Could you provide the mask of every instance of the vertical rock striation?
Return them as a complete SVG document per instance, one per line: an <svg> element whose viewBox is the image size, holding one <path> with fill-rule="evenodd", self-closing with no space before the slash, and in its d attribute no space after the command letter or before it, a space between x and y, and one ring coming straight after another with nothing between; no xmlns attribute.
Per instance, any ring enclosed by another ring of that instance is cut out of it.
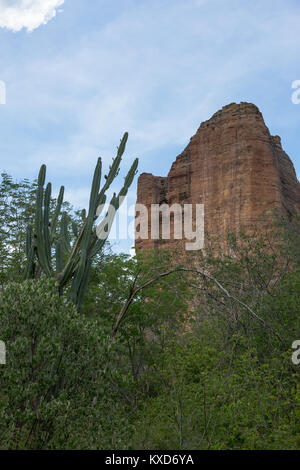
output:
<svg viewBox="0 0 300 470"><path fill-rule="evenodd" d="M224 243L228 232L239 235L241 229L246 230L253 225L265 225L275 210L289 217L300 213L300 186L291 160L282 148L280 137L271 135L258 108L251 103L233 103L224 107L201 125L184 151L177 157L170 170L168 176L164 178L145 173L141 174L138 181L137 203L147 205L149 212L149 238L151 221L150 210L151 204L171 204L203 203L205 210L205 232L212 238L219 236ZM141 249L174 246L177 240L168 240L136 239L136 248Z"/></svg>

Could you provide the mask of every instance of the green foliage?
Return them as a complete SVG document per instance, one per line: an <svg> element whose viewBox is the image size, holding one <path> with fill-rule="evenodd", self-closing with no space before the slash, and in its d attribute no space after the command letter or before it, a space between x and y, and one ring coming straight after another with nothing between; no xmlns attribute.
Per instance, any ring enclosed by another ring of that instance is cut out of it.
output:
<svg viewBox="0 0 300 470"><path fill-rule="evenodd" d="M27 281L21 284L10 283L5 286L0 295L0 323L1 339L6 343L7 353L7 364L0 369L0 448L18 448L35 449L63 445L63 441L67 441L74 422L79 426L82 417L93 417L93 401L100 393L106 363L105 354L107 343L96 320L89 319L77 313L75 307L57 296L55 282L51 280ZM88 422L86 418L82 425L88 426Z"/></svg>
<svg viewBox="0 0 300 470"><path fill-rule="evenodd" d="M0 263L1 267L0 278L0 283L3 284L9 280L20 281L23 279L24 271L27 265L26 258L30 255L29 250L32 243L32 230L35 220L35 206L37 187L37 182L30 182L25 179L18 182L13 181L12 177L2 172L0 187ZM67 201L62 204L63 211L70 217L77 223L78 215L73 214L73 209ZM56 198L51 198L50 203L50 217L54 216L55 209L57 202ZM53 238L58 234L52 233Z"/></svg>
<svg viewBox="0 0 300 470"><path fill-rule="evenodd" d="M26 226L33 221L34 211L34 204L36 185L31 183L27 180L23 180L16 184L8 174L1 173L0 196L0 264L1 266L0 279L1 284L8 279L21 279L22 275L22 271L25 265Z"/></svg>
<svg viewBox="0 0 300 470"><path fill-rule="evenodd" d="M300 276L298 251L299 227L295 222L296 229L288 234L279 227L270 235L250 237L243 236L240 246L232 238L231 253L204 257L200 255L198 264L215 277L240 303L226 297L216 284L206 279L189 279L189 284L194 291L192 298L194 311L190 323L190 332L168 342L156 369L156 383L160 379L161 387L156 387L154 396L148 396L142 403L133 444L134 448L159 449L300 449L300 411L299 393L300 381L300 368L292 364L291 358L292 354L291 346L294 340L299 339L300 323ZM258 320L244 305L248 305L265 324Z"/></svg>
<svg viewBox="0 0 300 470"><path fill-rule="evenodd" d="M232 336L226 343L222 343L222 325L210 320L206 322L181 344L170 344L165 353L160 369L157 373L162 379L162 385L157 395L146 400L141 408L133 448L160 449L300 449L299 399L296 392L299 381L295 372L291 371L291 354L272 355L265 362L259 361L257 351L253 343L241 335ZM196 333L200 338L195 338Z"/></svg>
<svg viewBox="0 0 300 470"><path fill-rule="evenodd" d="M181 266L176 253L155 252L137 259L93 249L94 257L90 266L89 289L84 299L80 316L68 298L74 280L80 286L88 255L81 245L77 252L78 277L70 278L63 295L58 297L55 279L46 279L45 271L36 259L29 275L41 278L20 283L23 268L34 242L35 225L42 224L42 231L46 229L48 220L52 221L42 245L48 248L42 254L55 276L63 271L83 227L87 226L89 213L74 213L66 202L62 204L63 215L59 215L57 201L51 197L49 184L43 194L43 208L36 221L35 201L37 185L26 182L14 183L8 175L3 175L0 194L1 242L0 339L7 343L7 364L0 367L0 448L28 449L300 449L300 367L292 364L292 343L299 338L300 285L299 226L297 221L287 225L279 224L265 236L242 236L238 242L234 236L229 237L230 252L219 255L209 250L188 261L189 266L197 266L211 275L211 279L180 272L149 282L175 265ZM133 288L148 286L138 291L113 340L111 334L120 311ZM96 240L93 231L89 242ZM34 228L26 232L27 223ZM212 279L218 279L222 289Z"/></svg>

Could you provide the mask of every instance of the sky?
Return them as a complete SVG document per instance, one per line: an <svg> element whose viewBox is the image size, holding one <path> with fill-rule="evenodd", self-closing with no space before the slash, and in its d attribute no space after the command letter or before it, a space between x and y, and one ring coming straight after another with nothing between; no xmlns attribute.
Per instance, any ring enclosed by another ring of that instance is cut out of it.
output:
<svg viewBox="0 0 300 470"><path fill-rule="evenodd" d="M284 149L292 159L299 179L300 175L300 148L298 142L300 119L300 0L94 0L0 0L0 170L8 172L14 179L35 178L42 163L47 164L47 180L52 181L56 193L62 183L66 188L66 199L77 208L87 207L91 181L97 158L101 156L106 170L124 132L129 131L129 139L120 174L114 189L118 189L134 158L139 157L139 173L146 172L166 176L175 158L184 149L202 121L209 119L218 109L229 103L245 101L255 103L261 111L272 135L280 135ZM114 241L115 251L128 251L133 241ZM137 177L128 195L128 206L135 203Z"/></svg>

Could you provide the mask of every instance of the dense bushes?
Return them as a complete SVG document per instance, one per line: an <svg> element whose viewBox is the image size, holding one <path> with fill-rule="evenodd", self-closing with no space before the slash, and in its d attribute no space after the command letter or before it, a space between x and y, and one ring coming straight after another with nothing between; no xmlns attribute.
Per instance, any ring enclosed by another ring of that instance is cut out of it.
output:
<svg viewBox="0 0 300 470"><path fill-rule="evenodd" d="M250 304L263 320L272 325L272 330L257 322L242 305L225 304L225 299L220 299L212 287L200 291L203 302L197 302L188 324L184 308L182 284L188 281L172 276L148 290L134 302L114 341L110 337L115 318L126 296L137 267L134 261L123 256L109 255L98 274L94 271L92 287L85 306L85 313L79 315L73 305L58 297L54 283L45 280L6 284L0 293L0 330L7 347L7 365L1 366L0 385L0 448L163 449L300 449L300 415L299 367L291 363L291 346L300 328L300 283L298 269L285 273L270 293L260 290ZM224 259L223 280L225 284L230 269L232 283L244 280L244 269L237 270ZM249 291L239 295L245 301ZM123 290L117 298L118 287ZM241 263L237 258L232 263Z"/></svg>
<svg viewBox="0 0 300 470"><path fill-rule="evenodd" d="M80 421L92 407L94 397L98 396L102 383L102 377L105 366L105 339L102 335L97 321L89 319L77 313L71 304L58 297L54 282L45 280L40 282L27 281L21 284L13 283L7 284L2 290L0 296L0 323L1 339L6 343L7 355L7 364L2 367L0 378L1 407L0 416L0 448L42 448L50 445L53 440L63 446L62 436L67 439L70 425L75 420Z"/></svg>
<svg viewBox="0 0 300 470"><path fill-rule="evenodd" d="M155 253L141 261L124 255L101 254L92 265L89 289L80 315L64 296L58 297L55 282L43 279L21 282L22 272L25 221L31 217L33 187L26 182L16 186L6 175L0 191L0 219L4 222L0 237L0 340L5 341L7 350L7 365L0 365L0 449L300 449L300 368L292 363L292 343L300 338L300 288L299 225L290 226L285 230L279 225L265 237L241 237L239 244L231 235L229 254L200 253L195 265L211 275L211 279L189 273L177 272L148 285L149 280L158 277L176 263L176 253ZM138 292L120 325L116 337L112 339L112 331L121 308L132 291L133 286L149 285ZM19 210L13 202L16 198L21 204ZM70 221L73 215L67 204ZM7 188L9 199L4 195Z"/></svg>
<svg viewBox="0 0 300 470"><path fill-rule="evenodd" d="M134 447L153 449L291 449L300 448L300 412L299 379L291 367L291 354L271 354L264 362L259 360L255 343L238 334L234 335L224 344L216 339L216 332L222 325L213 321L206 321L197 332L200 337L190 336L186 338L184 344L172 344L166 351L158 373L162 380L157 396L147 398L142 405L136 428Z"/></svg>

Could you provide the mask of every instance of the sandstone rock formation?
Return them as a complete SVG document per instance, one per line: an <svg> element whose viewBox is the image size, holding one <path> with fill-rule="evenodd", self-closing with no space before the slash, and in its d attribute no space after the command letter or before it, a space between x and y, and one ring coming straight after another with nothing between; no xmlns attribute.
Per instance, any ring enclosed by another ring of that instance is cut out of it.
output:
<svg viewBox="0 0 300 470"><path fill-rule="evenodd" d="M300 213L300 186L292 162L282 148L280 137L271 135L258 108L252 104L243 102L239 104L233 103L224 107L202 124L185 149L176 159L171 168L167 177L157 177L147 173L141 174L138 181L137 202L146 205L149 210L149 239L136 239L136 249L174 246L175 240L150 240L150 204L171 204L203 203L205 211L205 231L209 237L219 236L225 241L227 232L235 233L238 237L241 230L256 224L266 223L276 209L289 217Z"/></svg>

